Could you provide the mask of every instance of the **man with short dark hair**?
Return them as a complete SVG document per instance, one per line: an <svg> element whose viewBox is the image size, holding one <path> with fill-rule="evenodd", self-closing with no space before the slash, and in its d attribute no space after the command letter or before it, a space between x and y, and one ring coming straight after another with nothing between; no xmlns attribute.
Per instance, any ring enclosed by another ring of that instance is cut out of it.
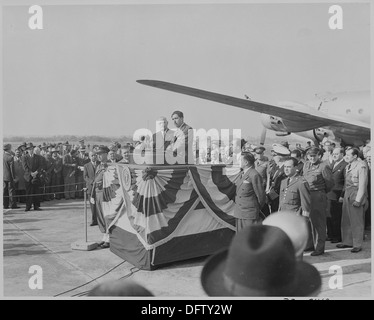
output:
<svg viewBox="0 0 374 320"><path fill-rule="evenodd" d="M172 149L174 154L177 158L177 162L180 164L189 164L187 163L194 164L193 158L193 154L191 154L191 161L189 161L189 148L192 153L193 135L192 128L184 122L184 114L180 111L174 111L171 116L171 118L174 122L177 129L174 134L173 144Z"/></svg>
<svg viewBox="0 0 374 320"><path fill-rule="evenodd" d="M260 210L265 203L265 192L264 192L262 179L259 173L255 170L254 165L255 160L253 155L249 153L242 153L241 160L241 173L237 184L236 191L234 217L236 218L236 231L238 232L246 226L254 224L261 223L260 215Z"/></svg>
<svg viewBox="0 0 374 320"><path fill-rule="evenodd" d="M307 156L308 160L303 167L303 175L309 185L311 192L311 208L310 217L312 237L310 237L309 244L306 249L313 249L312 256L317 256L323 254L325 249L326 233L326 222L327 194L332 188L334 184L331 168L327 161L323 162L321 160L320 153L320 149L313 147L307 150Z"/></svg>
<svg viewBox="0 0 374 320"><path fill-rule="evenodd" d="M309 186L307 182L297 171L298 159L291 157L286 159L284 163L284 170L286 177L281 183L280 190L279 211L290 211L294 212L299 215L302 215L309 218L310 213L311 199Z"/></svg>

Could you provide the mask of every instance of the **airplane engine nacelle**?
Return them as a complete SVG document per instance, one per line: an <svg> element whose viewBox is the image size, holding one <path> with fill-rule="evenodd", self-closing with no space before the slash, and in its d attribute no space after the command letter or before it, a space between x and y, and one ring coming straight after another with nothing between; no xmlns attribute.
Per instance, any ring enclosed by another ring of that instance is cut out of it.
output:
<svg viewBox="0 0 374 320"><path fill-rule="evenodd" d="M266 114L261 114L261 121L264 127L271 130L278 132L289 132L283 122L282 118Z"/></svg>

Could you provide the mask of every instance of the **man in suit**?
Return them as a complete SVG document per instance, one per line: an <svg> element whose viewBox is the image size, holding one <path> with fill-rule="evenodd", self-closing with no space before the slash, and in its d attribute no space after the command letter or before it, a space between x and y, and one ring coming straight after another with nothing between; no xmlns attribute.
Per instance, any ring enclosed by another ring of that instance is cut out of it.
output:
<svg viewBox="0 0 374 320"><path fill-rule="evenodd" d="M10 203L12 209L18 208L16 201L15 183L16 175L15 177L14 159L11 153L11 144L5 144L3 147L4 152L3 155L3 205L4 209L8 209Z"/></svg>
<svg viewBox="0 0 374 320"><path fill-rule="evenodd" d="M332 153L333 162L331 166L332 168L332 175L334 182L334 187L327 195L330 212L331 217L327 217L327 234L330 239L331 243L336 243L341 242L341 229L342 207L342 203L338 201L342 195L342 191L344 186L345 176L345 168L348 164L344 159L344 148L335 148Z"/></svg>
<svg viewBox="0 0 374 320"><path fill-rule="evenodd" d="M44 161L43 157L34 153L34 146L32 143L28 143L26 147L27 152L22 158L22 165L24 170L24 174L26 193L26 207L25 211L30 211L32 204L35 211L41 211L40 204L40 197L36 195L40 192L40 180L38 177L42 170L44 165Z"/></svg>
<svg viewBox="0 0 374 320"><path fill-rule="evenodd" d="M64 185L65 199L67 200L71 199L75 199L76 184L75 183L75 175L77 167L77 161L75 156L76 154L76 150L74 149L70 149L63 157L63 173Z"/></svg>
<svg viewBox="0 0 374 320"><path fill-rule="evenodd" d="M167 164L165 157L165 153L167 149L173 142L174 136L174 132L168 128L168 122L166 118L162 116L157 119L156 124L158 131L152 135L152 146L154 157L154 164Z"/></svg>
<svg viewBox="0 0 374 320"><path fill-rule="evenodd" d="M58 200L62 199L63 189L63 178L62 174L63 166L62 159L59 155L59 153L58 149L54 148L53 147L51 151L54 164L53 169L51 173L51 192L54 193L54 198Z"/></svg>
<svg viewBox="0 0 374 320"><path fill-rule="evenodd" d="M177 129L174 134L173 144L172 148L174 156L177 157L177 164L194 164L194 157L192 149L193 143L193 129L188 125L184 122L184 114L180 111L173 111L171 118L174 122Z"/></svg>
<svg viewBox="0 0 374 320"><path fill-rule="evenodd" d="M84 195L82 189L83 189L85 184L84 181L83 173L84 169L84 165L90 161L88 154L87 155L86 150L85 146L80 148L76 158L78 167L77 168L75 176L76 188L77 188L76 193L76 198L81 199L83 199Z"/></svg>
<svg viewBox="0 0 374 320"><path fill-rule="evenodd" d="M91 151L89 153L90 162L89 162L84 165L84 169L83 176L86 183L87 193L88 197L91 198L93 184L95 177L96 168L100 163L97 159L97 155L95 152ZM90 226L94 226L99 224L97 222L96 205L90 202L90 206L92 215L92 218Z"/></svg>
<svg viewBox="0 0 374 320"><path fill-rule="evenodd" d="M234 216L236 219L236 231L238 232L245 227L254 224L261 223L260 215L260 210L265 203L265 193L261 176L256 170L254 165L255 159L253 155L249 153L242 153L241 160L241 175L237 183L236 190Z"/></svg>
<svg viewBox="0 0 374 320"><path fill-rule="evenodd" d="M309 186L306 180L297 172L298 159L291 157L284 162L284 170L286 177L281 183L280 190L279 211L289 211L294 212L298 215L301 215L309 218L311 202L311 198Z"/></svg>

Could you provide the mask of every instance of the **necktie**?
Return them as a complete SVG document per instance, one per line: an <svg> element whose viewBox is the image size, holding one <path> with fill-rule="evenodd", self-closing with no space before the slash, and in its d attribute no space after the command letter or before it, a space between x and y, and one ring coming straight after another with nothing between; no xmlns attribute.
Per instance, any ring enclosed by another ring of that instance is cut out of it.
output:
<svg viewBox="0 0 374 320"><path fill-rule="evenodd" d="M291 179L289 177L287 180L287 188L289 186Z"/></svg>

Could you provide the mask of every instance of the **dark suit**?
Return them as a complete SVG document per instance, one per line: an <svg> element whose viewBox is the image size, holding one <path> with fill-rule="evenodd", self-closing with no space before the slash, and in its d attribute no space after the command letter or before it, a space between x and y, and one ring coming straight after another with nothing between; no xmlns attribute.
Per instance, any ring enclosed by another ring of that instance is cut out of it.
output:
<svg viewBox="0 0 374 320"><path fill-rule="evenodd" d="M71 155L70 153L69 153L64 156L62 160L63 164L63 172L64 186L65 198L66 200L71 199L75 199L76 186L75 183L75 178L77 163L76 157Z"/></svg>
<svg viewBox="0 0 374 320"><path fill-rule="evenodd" d="M36 195L40 192L40 180L36 179L31 176L31 173L36 171L40 172L43 168L44 164L44 158L41 156L34 153L32 157L28 154L22 156L22 165L25 172L24 173L26 192L26 210L30 210L33 204L35 210L40 207L40 197Z"/></svg>
<svg viewBox="0 0 374 320"><path fill-rule="evenodd" d="M96 162L96 166L95 168L93 164L90 160L90 162L85 164L84 167L83 177L86 183L87 193L89 199L90 199L92 192L93 185L95 177L95 172L96 168L100 163L99 161ZM96 205L91 203L90 202L90 206L92 215L92 223L97 223Z"/></svg>
<svg viewBox="0 0 374 320"><path fill-rule="evenodd" d="M263 188L263 183L262 179L260 175L255 169L251 167L242 176L237 183L236 192L235 203L234 216L237 220L237 232L246 225L260 222L260 218L259 216L260 210L265 203L265 192Z"/></svg>
<svg viewBox="0 0 374 320"><path fill-rule="evenodd" d="M180 164L189 164L187 163L193 164L194 162L194 154L189 154L189 148L192 152L193 138L193 128L188 125L184 123L175 131L173 141L173 150L174 156L178 156L178 160L176 161ZM190 140L188 135L188 133L189 135L189 131L191 135ZM183 148L183 144L184 146L184 151ZM184 161L183 158L183 154L184 156Z"/></svg>
<svg viewBox="0 0 374 320"><path fill-rule="evenodd" d="M152 138L153 156L154 154L153 163L156 164L167 164L165 157L165 151L173 142L174 136L174 132L167 128L164 132L164 134L160 131L153 134Z"/></svg>
<svg viewBox="0 0 374 320"><path fill-rule="evenodd" d="M327 231L328 237L332 239L341 241L341 230L342 208L343 204L338 201L342 195L342 191L344 186L345 176L345 167L349 164L342 159L337 165L333 162L331 166L332 170L332 176L334 181L334 185L333 189L329 192L327 194L330 212L331 217L327 217Z"/></svg>
<svg viewBox="0 0 374 320"><path fill-rule="evenodd" d="M84 187L85 183L84 182L84 172L77 168L76 170L75 179L77 192L76 190L76 198L83 199L84 196L83 191L81 191ZM90 161L87 154L84 154L80 153L76 158L77 164L78 166L83 167L84 167L84 165L90 162Z"/></svg>
<svg viewBox="0 0 374 320"><path fill-rule="evenodd" d="M17 207L15 191L15 185L14 181L15 177L14 160L13 156L8 152L5 151L3 155L3 206L6 210L9 206L9 202L10 203L12 208L13 208Z"/></svg>
<svg viewBox="0 0 374 320"><path fill-rule="evenodd" d="M60 200L64 191L63 182L63 178L62 173L63 167L62 158L57 157L54 161L54 165L53 170L51 176L51 192L55 194L54 195L55 199Z"/></svg>

